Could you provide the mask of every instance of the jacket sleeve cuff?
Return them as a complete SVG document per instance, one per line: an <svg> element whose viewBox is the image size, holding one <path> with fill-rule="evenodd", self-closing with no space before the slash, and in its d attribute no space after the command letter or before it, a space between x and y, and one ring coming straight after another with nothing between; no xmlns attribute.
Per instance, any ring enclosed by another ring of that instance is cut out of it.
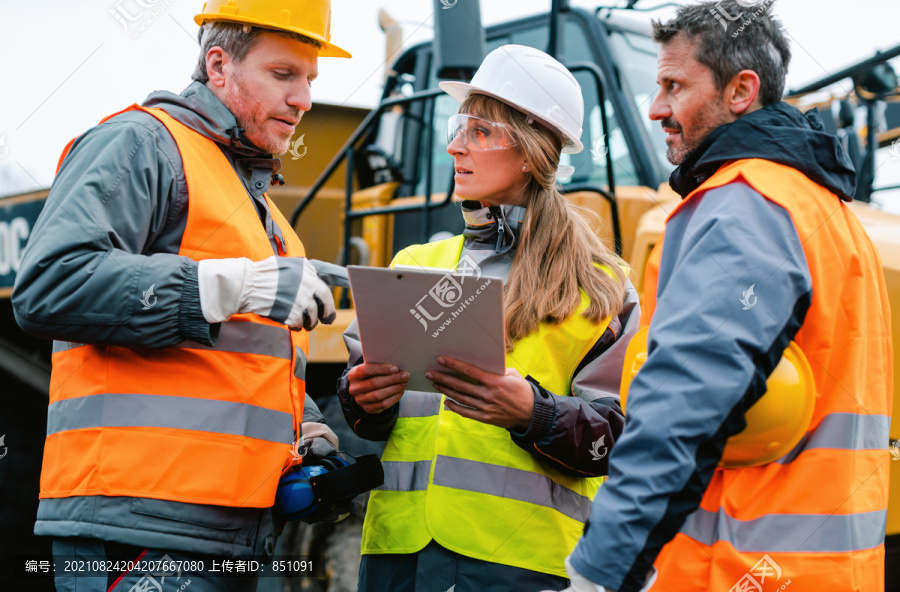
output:
<svg viewBox="0 0 900 592"><path fill-rule="evenodd" d="M345 370L337 385L338 394L343 405L358 419L362 420L371 426L377 426L392 425L399 415L399 402L384 410L378 413L368 413L359 406L349 392L349 382L347 375L350 369L362 362L362 357L356 363L350 366Z"/></svg>
<svg viewBox="0 0 900 592"><path fill-rule="evenodd" d="M530 376L526 377L534 393L534 411L528 428L523 432L509 429L514 440L526 444L530 444L539 440L547 434L555 421L557 410L555 398L552 393L541 387L539 383Z"/></svg>
<svg viewBox="0 0 900 592"><path fill-rule="evenodd" d="M369 413L362 409L352 398L350 404L354 411L367 422L374 425L377 424L391 424L399 415L399 403L394 404L393 406L378 413Z"/></svg>
<svg viewBox="0 0 900 592"><path fill-rule="evenodd" d="M178 316L179 330L184 339L198 342L212 347L217 339L221 323L210 324L206 320L201 309L198 278L198 263L192 260L186 260L182 266L184 277Z"/></svg>

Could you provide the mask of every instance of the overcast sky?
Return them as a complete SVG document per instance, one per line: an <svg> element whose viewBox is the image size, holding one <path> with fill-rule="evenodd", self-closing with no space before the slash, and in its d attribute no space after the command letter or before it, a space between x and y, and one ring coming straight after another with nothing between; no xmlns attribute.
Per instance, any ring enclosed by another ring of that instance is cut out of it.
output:
<svg viewBox="0 0 900 592"><path fill-rule="evenodd" d="M0 23L4 24L0 64L0 196L49 186L60 151L67 141L94 125L101 118L147 96L157 88L179 92L188 84L198 53L193 15L202 8L202 0L43 0L39 2L0 0ZM788 77L788 89L798 87L900 43L900 3L896 0L777 0L774 11L783 20L791 36L794 58ZM314 102L374 107L381 93L385 53L384 38L376 19L380 7L404 25L406 45L431 38L434 8L432 0L333 0L332 40L355 55L351 60L323 58L313 90ZM549 10L551 0L481 0L483 23L488 25ZM900 183L900 159L892 159L888 149L879 153L879 179ZM659 0L643 0L639 5L660 5ZM130 23L124 15L141 16ZM596 5L576 0L575 5Z"/></svg>

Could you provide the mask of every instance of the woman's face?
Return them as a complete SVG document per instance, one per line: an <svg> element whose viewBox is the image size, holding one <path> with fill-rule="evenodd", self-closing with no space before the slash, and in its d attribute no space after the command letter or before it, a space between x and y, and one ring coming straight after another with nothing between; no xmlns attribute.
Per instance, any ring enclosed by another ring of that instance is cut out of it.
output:
<svg viewBox="0 0 900 592"><path fill-rule="evenodd" d="M481 201L483 206L508 204L513 205L521 205L524 199L524 191L531 173L523 170L523 166L527 166L524 156L509 136L498 142L497 135L506 133L502 127L492 126L484 120L474 117L463 117L458 127L458 131L451 139L447 151L454 158L455 174L455 192L460 198ZM486 133L490 136L490 140L484 142ZM483 146L492 146L486 150Z"/></svg>

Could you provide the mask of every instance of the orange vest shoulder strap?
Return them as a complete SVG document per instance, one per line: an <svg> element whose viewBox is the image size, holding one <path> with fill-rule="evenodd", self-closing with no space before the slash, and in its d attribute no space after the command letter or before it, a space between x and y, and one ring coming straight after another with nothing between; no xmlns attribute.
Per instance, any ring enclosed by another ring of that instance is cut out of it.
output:
<svg viewBox="0 0 900 592"><path fill-rule="evenodd" d="M706 191L731 183L740 177L766 197L784 207L786 206L771 196L779 194L778 189L797 179L796 175L806 179L802 173L784 165L760 159L745 159L726 164L675 206L666 218L666 223L692 199ZM665 234L663 233L653 248L646 264L644 276L642 311L640 326L648 328L655 310L659 268Z"/></svg>
<svg viewBox="0 0 900 592"><path fill-rule="evenodd" d="M658 283L658 277L663 244L665 236L664 230L653 247L646 263L644 273L643 298L640 322L640 328L649 327L655 308Z"/></svg>

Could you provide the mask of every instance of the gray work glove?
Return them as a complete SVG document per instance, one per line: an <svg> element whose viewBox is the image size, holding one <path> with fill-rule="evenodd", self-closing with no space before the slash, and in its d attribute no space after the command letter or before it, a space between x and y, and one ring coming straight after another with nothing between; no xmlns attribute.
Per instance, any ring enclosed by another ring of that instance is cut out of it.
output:
<svg viewBox="0 0 900 592"><path fill-rule="evenodd" d="M303 422L301 425L301 433L300 454L304 457L308 454L321 458L338 453L339 441L338 437L329 426L323 423L313 422Z"/></svg>
<svg viewBox="0 0 900 592"><path fill-rule="evenodd" d="M246 258L200 260L198 268L199 291L202 311L206 320L211 323L224 322L236 313L254 313L287 325L292 328L311 330L321 321L330 325L336 317L335 305L331 291L319 278L307 258L273 256L256 263Z"/></svg>

